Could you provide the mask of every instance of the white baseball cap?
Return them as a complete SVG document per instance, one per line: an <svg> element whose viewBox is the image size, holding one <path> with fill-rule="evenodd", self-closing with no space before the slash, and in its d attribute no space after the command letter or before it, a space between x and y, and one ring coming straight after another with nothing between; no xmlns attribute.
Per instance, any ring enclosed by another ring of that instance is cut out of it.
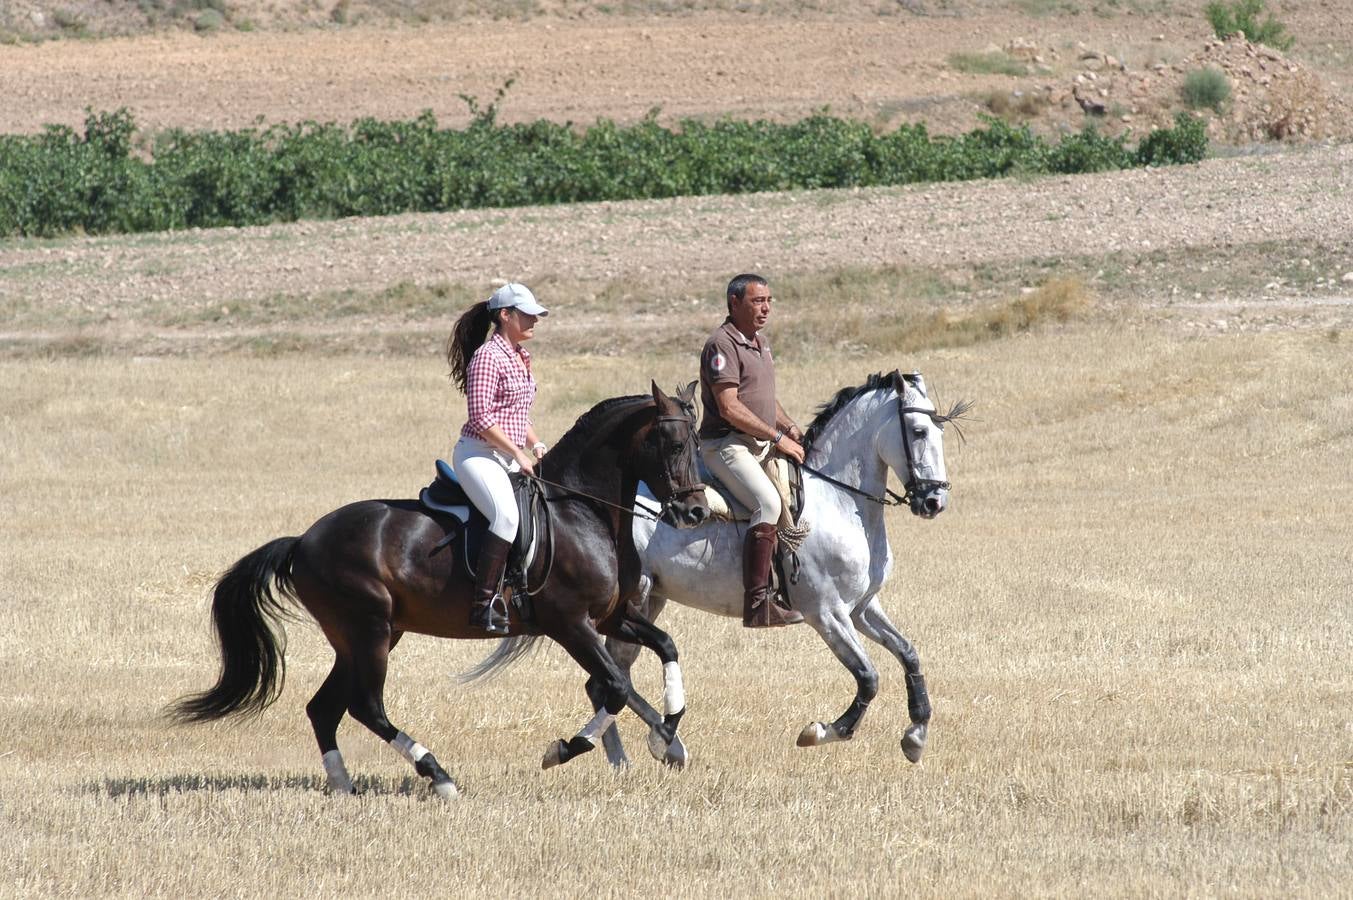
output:
<svg viewBox="0 0 1353 900"><path fill-rule="evenodd" d="M548 315L548 310L539 304L532 292L523 284L512 282L504 285L496 289L488 300L488 307L492 310L508 308L515 308L528 315L543 317Z"/></svg>

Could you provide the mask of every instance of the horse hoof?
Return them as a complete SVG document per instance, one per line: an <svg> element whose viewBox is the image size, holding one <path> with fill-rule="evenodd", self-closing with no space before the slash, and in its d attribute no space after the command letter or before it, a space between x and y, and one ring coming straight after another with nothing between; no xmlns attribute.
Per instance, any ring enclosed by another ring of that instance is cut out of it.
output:
<svg viewBox="0 0 1353 900"><path fill-rule="evenodd" d="M816 746L827 741L828 729L822 723L814 722L804 727L796 741L797 747L807 747Z"/></svg>
<svg viewBox="0 0 1353 900"><path fill-rule="evenodd" d="M683 770L689 761L689 755L679 736L675 736L666 749L662 762L673 769Z"/></svg>
<svg viewBox="0 0 1353 900"><path fill-rule="evenodd" d="M561 740L556 740L550 744L542 760L542 769L546 770L559 765L563 762L563 754L565 750L565 743Z"/></svg>
<svg viewBox="0 0 1353 900"><path fill-rule="evenodd" d="M651 728L647 738L647 746L652 757L656 760L660 762L664 761L668 747L668 743L657 728Z"/></svg>
<svg viewBox="0 0 1353 900"><path fill-rule="evenodd" d="M433 784L433 790L438 798L445 802L452 802L459 799L460 793L454 782L448 780L443 782Z"/></svg>
<svg viewBox="0 0 1353 900"><path fill-rule="evenodd" d="M925 748L928 727L924 724L914 724L907 728L901 741L901 747L905 757L912 763L919 763Z"/></svg>

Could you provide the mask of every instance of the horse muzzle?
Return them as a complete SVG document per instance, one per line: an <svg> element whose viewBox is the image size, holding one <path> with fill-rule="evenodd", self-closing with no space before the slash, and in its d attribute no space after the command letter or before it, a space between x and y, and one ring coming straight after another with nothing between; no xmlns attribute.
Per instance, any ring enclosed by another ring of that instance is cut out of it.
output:
<svg viewBox="0 0 1353 900"><path fill-rule="evenodd" d="M913 514L926 519L933 519L946 509L948 504L948 488L936 486L928 490L912 493L910 497L910 507Z"/></svg>
<svg viewBox="0 0 1353 900"><path fill-rule="evenodd" d="M698 496L689 496L671 501L664 510L660 520L678 529L692 528L701 524L709 518L710 514L709 507L702 501L703 493Z"/></svg>

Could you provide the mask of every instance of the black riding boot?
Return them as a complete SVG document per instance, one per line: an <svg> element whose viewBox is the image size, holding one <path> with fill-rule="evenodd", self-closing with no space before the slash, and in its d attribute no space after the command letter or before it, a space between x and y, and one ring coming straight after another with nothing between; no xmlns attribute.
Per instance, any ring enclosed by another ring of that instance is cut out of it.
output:
<svg viewBox="0 0 1353 900"><path fill-rule="evenodd" d="M478 628L492 635L508 635L509 625L506 604L500 591L511 543L488 531L479 553L476 571L476 579L469 623L472 628Z"/></svg>

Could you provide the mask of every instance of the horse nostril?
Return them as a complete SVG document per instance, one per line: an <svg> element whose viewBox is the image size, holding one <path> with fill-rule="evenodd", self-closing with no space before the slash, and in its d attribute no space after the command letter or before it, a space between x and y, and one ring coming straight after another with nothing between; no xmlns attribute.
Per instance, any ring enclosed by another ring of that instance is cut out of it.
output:
<svg viewBox="0 0 1353 900"><path fill-rule="evenodd" d="M941 507L938 498L930 497L924 501L924 506L927 512L934 513L938 513Z"/></svg>

